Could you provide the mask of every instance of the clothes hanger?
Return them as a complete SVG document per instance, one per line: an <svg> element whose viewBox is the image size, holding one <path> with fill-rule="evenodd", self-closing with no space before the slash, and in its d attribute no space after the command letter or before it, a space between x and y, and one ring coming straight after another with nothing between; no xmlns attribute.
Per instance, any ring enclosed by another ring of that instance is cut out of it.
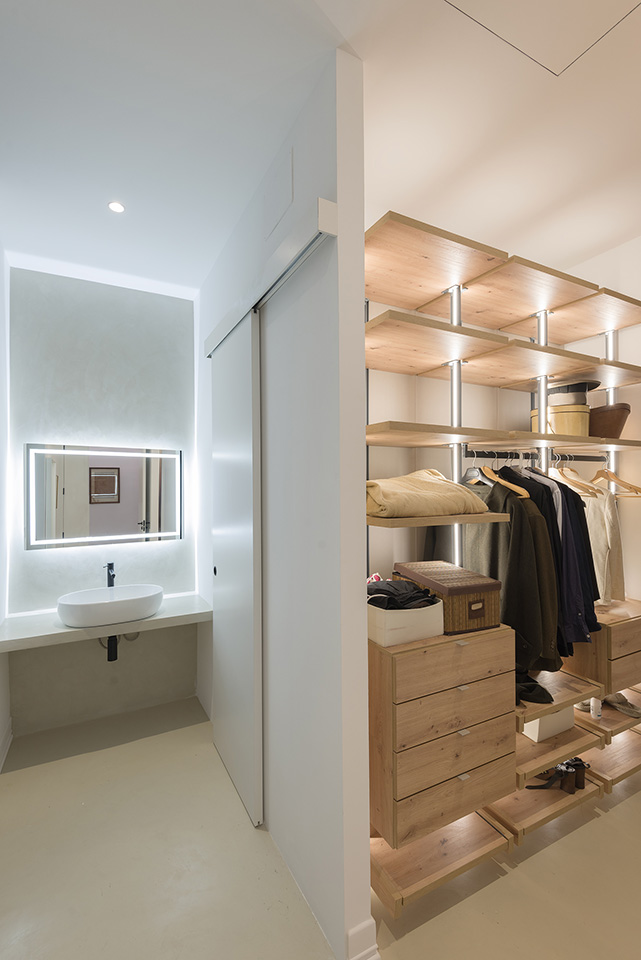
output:
<svg viewBox="0 0 641 960"><path fill-rule="evenodd" d="M566 465L561 465L556 468L557 473L568 486L583 496L597 498L599 491L589 482L584 481L578 473L572 468Z"/></svg>
<svg viewBox="0 0 641 960"><path fill-rule="evenodd" d="M492 468L482 465L481 470L485 477L492 481L493 483L497 483L513 491L519 498L524 499L530 498L529 492L523 488L502 478L492 470Z"/></svg>
<svg viewBox="0 0 641 960"><path fill-rule="evenodd" d="M637 486L626 481L617 476L613 471L606 467L598 470L591 482L596 483L600 480L613 483L629 493L636 496L641 495L641 487Z"/></svg>
<svg viewBox="0 0 641 960"><path fill-rule="evenodd" d="M492 482L489 478L484 475L480 467L476 466L476 451L474 451L474 457L472 466L468 467L458 483L464 485L481 484L491 486Z"/></svg>

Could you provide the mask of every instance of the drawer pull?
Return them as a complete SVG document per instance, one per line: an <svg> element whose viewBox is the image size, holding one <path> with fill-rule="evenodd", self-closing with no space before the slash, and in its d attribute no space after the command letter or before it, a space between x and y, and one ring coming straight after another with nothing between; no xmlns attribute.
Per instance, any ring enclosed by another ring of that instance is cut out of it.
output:
<svg viewBox="0 0 641 960"><path fill-rule="evenodd" d="M463 737L469 734L470 731L468 729L465 729L457 731L458 735Z"/></svg>
<svg viewBox="0 0 641 960"><path fill-rule="evenodd" d="M455 642L459 647L463 647L469 645L469 641L461 639L461 640Z"/></svg>
<svg viewBox="0 0 641 960"><path fill-rule="evenodd" d="M461 781L465 781L468 779L470 779L470 775L468 774L462 774L458 776L458 779Z"/></svg>
<svg viewBox="0 0 641 960"><path fill-rule="evenodd" d="M469 688L469 686L467 685L461 685L457 687L458 690L463 691L467 691Z"/></svg>

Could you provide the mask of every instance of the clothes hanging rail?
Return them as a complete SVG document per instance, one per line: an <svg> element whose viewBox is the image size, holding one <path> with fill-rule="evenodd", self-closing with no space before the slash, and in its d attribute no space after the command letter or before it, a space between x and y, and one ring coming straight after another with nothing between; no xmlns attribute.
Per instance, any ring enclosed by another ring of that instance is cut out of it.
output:
<svg viewBox="0 0 641 960"><path fill-rule="evenodd" d="M540 451L497 451L470 449L467 444L462 444L462 455L464 459L473 459L477 458L484 459L511 460L525 459L528 460L541 460ZM553 452L553 462L583 462L608 463L608 456L598 455L587 455L561 454Z"/></svg>

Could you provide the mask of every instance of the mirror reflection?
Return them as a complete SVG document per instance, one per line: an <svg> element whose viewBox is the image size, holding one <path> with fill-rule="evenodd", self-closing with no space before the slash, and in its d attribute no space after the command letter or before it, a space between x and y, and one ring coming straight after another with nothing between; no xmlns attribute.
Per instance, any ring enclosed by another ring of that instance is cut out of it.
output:
<svg viewBox="0 0 641 960"><path fill-rule="evenodd" d="M79 545L98 542L150 541L181 538L181 452L168 450L84 447L48 444L27 444L26 547L31 548Z"/></svg>

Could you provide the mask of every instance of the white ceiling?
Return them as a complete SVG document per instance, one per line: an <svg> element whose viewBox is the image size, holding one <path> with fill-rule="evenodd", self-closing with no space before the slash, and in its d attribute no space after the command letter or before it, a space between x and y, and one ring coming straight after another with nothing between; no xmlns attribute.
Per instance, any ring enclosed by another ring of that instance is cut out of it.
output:
<svg viewBox="0 0 641 960"><path fill-rule="evenodd" d="M623 0L455 0L263 0L55 0L3 0L0 19L0 239L9 251L194 287L201 283L331 52L342 43L363 59L365 76L367 223L391 208L476 239L564 269L641 233L641 126L636 119L641 73L641 10ZM106 211L110 199L121 199L128 207L121 217Z"/></svg>

